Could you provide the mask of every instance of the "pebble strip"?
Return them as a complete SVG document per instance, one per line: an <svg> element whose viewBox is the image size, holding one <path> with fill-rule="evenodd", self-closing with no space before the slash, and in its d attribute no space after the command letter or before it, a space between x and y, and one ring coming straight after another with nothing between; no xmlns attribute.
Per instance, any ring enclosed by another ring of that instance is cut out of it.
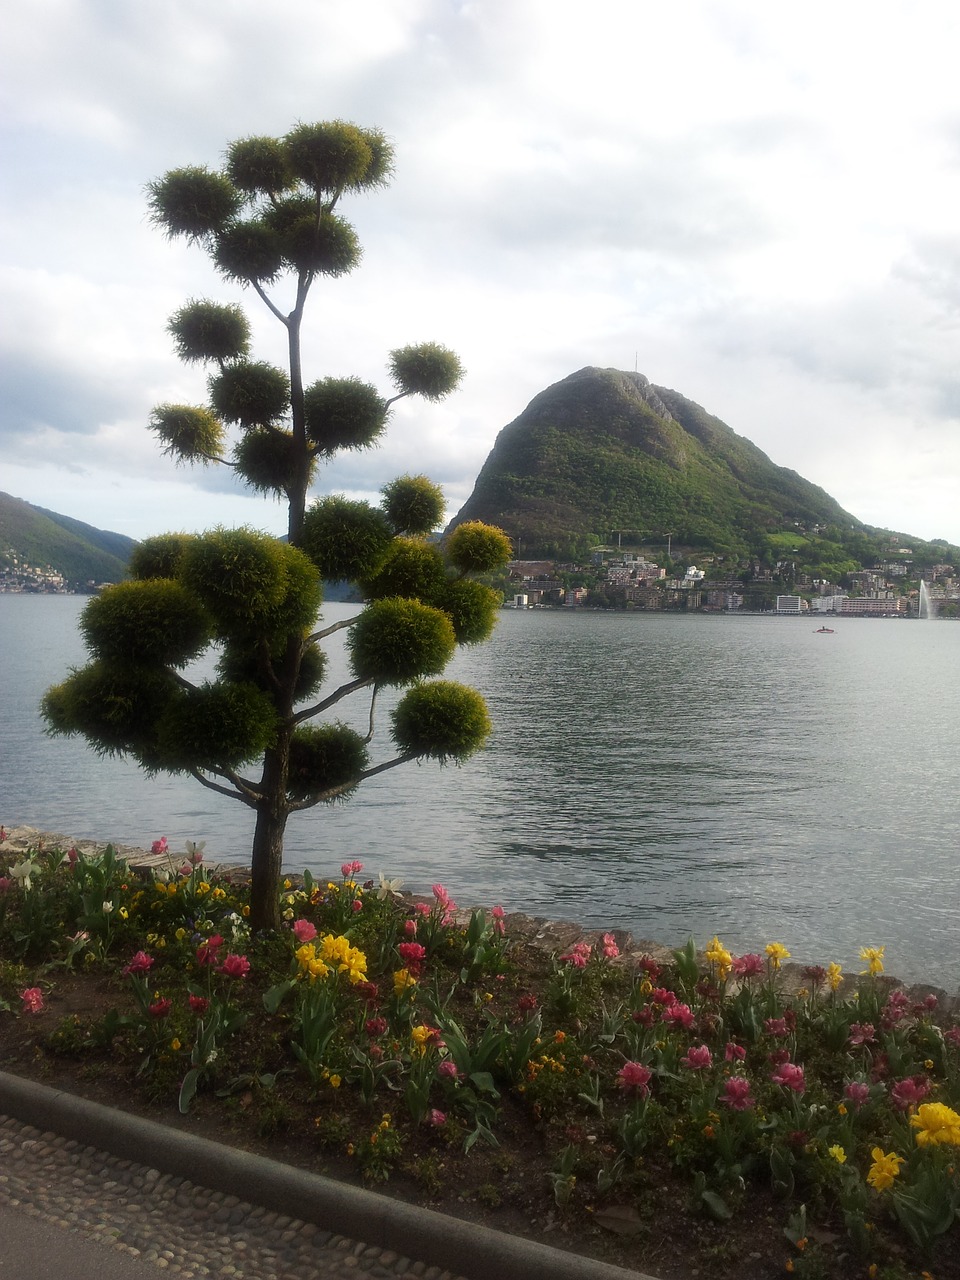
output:
<svg viewBox="0 0 960 1280"><path fill-rule="evenodd" d="M226 1277L241 1280L467 1280L450 1272L341 1235L174 1177L0 1115L0 1202L58 1227L102 1243L185 1280L203 1277Z"/></svg>

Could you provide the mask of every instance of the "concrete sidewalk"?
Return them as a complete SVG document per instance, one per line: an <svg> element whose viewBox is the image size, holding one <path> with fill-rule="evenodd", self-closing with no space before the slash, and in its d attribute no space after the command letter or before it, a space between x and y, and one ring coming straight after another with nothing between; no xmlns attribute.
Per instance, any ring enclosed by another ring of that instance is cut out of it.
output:
<svg viewBox="0 0 960 1280"><path fill-rule="evenodd" d="M0 1280L48 1280L51 1273L77 1280L147 1280L160 1269L183 1278L221 1276L257 1280L652 1280L645 1276L416 1207L189 1135L0 1071Z"/></svg>

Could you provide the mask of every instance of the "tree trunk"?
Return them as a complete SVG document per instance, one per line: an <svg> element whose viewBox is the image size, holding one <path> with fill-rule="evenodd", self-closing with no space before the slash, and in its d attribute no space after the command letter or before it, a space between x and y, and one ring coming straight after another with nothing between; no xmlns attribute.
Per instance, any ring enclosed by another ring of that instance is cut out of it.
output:
<svg viewBox="0 0 960 1280"><path fill-rule="evenodd" d="M262 781L268 791L266 797L257 807L257 818L252 849L251 871L250 926L254 932L280 929L279 887L281 875L285 827L289 813L286 794L286 780L288 755L287 744L282 744L280 749L271 749L266 754Z"/></svg>

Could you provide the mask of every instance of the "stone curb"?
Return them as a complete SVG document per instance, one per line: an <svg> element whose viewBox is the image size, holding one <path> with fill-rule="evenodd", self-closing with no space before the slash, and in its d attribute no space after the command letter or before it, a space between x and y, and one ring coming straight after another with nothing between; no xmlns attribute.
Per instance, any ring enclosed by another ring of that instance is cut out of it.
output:
<svg viewBox="0 0 960 1280"><path fill-rule="evenodd" d="M124 1113L52 1088L0 1071L0 1112L45 1131L52 1130L62 1136L244 1200L363 1241L478 1280L655 1280L650 1276L563 1251L391 1199Z"/></svg>

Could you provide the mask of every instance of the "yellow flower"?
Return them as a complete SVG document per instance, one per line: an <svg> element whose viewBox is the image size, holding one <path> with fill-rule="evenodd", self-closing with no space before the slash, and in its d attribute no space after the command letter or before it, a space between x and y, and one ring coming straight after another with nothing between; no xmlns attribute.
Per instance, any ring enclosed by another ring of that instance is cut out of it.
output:
<svg viewBox="0 0 960 1280"><path fill-rule="evenodd" d="M919 1146L938 1145L951 1145L960 1146L960 1114L943 1103L924 1103L919 1106L916 1113L910 1117L910 1125L917 1129L916 1139Z"/></svg>
<svg viewBox="0 0 960 1280"><path fill-rule="evenodd" d="M884 968L883 959L885 949L884 945L879 947L863 947L860 951L860 959L868 963L868 969L861 972L876 975L882 973Z"/></svg>
<svg viewBox="0 0 960 1280"><path fill-rule="evenodd" d="M834 1145L828 1148L828 1154L840 1164L844 1164L847 1158L846 1153L843 1147L838 1145Z"/></svg>
<svg viewBox="0 0 960 1280"><path fill-rule="evenodd" d="M878 1191L883 1191L892 1186L895 1179L899 1174L901 1165L906 1161L895 1153L884 1153L881 1147L874 1147L871 1152L873 1161L867 1174L867 1182Z"/></svg>
<svg viewBox="0 0 960 1280"><path fill-rule="evenodd" d="M288 890L292 888L292 881L289 880L289 878L285 878L283 882L283 889Z"/></svg>
<svg viewBox="0 0 960 1280"><path fill-rule="evenodd" d="M242 907L241 915L245 918L249 917L250 913L250 906L247 904Z"/></svg>
<svg viewBox="0 0 960 1280"><path fill-rule="evenodd" d="M426 1052L427 1042L434 1033L432 1028L424 1024L414 1027L411 1031L411 1038L417 1051L422 1055Z"/></svg>
<svg viewBox="0 0 960 1280"><path fill-rule="evenodd" d="M780 970L781 961L790 957L791 954L783 944L776 942L771 942L765 946L765 951L770 960L772 968L775 970Z"/></svg>
<svg viewBox="0 0 960 1280"><path fill-rule="evenodd" d="M220 900L226 897L226 893L221 887L217 886L212 891L211 897L216 900Z"/></svg>
<svg viewBox="0 0 960 1280"><path fill-rule="evenodd" d="M405 968L393 972L394 986L394 995L398 997L406 991L407 989L416 985L416 981Z"/></svg>
<svg viewBox="0 0 960 1280"><path fill-rule="evenodd" d="M201 881L197 886L197 892L198 896L202 896L210 892L211 888L210 884L205 881Z"/></svg>
<svg viewBox="0 0 960 1280"><path fill-rule="evenodd" d="M848 1110L843 1102L840 1102L837 1107L838 1115L845 1116L848 1112Z"/></svg>
<svg viewBox="0 0 960 1280"><path fill-rule="evenodd" d="M119 919L127 920L130 916L126 907L121 907L118 912Z"/></svg>
<svg viewBox="0 0 960 1280"><path fill-rule="evenodd" d="M827 980L832 991L836 991L840 986L842 979L842 969L841 965L835 962L831 962L827 968Z"/></svg>
<svg viewBox="0 0 960 1280"><path fill-rule="evenodd" d="M716 967L719 980L724 981L732 970L732 958L731 954L720 941L718 936L714 936L707 948L705 954L708 961Z"/></svg>
<svg viewBox="0 0 960 1280"><path fill-rule="evenodd" d="M341 1086L342 1080L339 1074L331 1074L329 1077L329 1082L332 1088L337 1089Z"/></svg>
<svg viewBox="0 0 960 1280"><path fill-rule="evenodd" d="M174 1051L179 1051L181 1048L181 1043L178 1038L174 1038L170 1044L170 1048Z"/></svg>
<svg viewBox="0 0 960 1280"><path fill-rule="evenodd" d="M177 941L183 941L187 936L187 930L182 926L177 928L174 936Z"/></svg>

